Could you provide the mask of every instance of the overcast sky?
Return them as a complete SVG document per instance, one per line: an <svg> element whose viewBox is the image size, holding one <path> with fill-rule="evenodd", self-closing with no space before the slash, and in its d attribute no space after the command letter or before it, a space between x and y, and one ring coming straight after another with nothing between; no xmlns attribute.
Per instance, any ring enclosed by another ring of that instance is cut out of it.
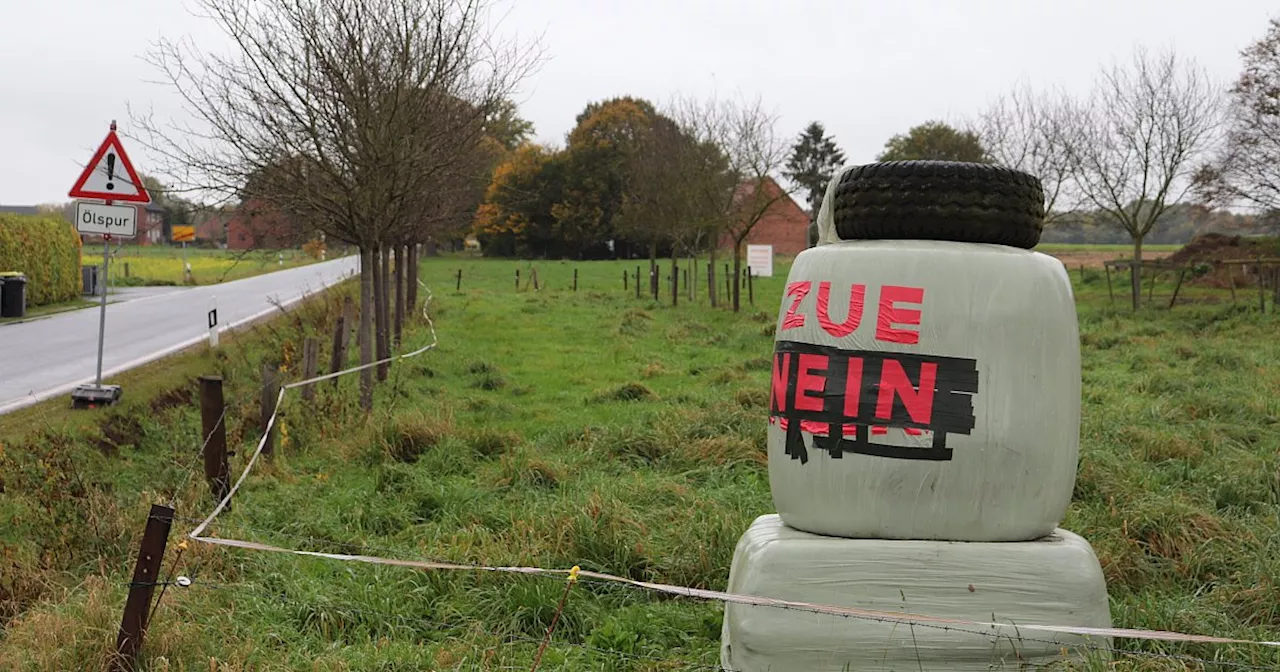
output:
<svg viewBox="0 0 1280 672"><path fill-rule="evenodd" d="M1239 51L1264 34L1268 19L1280 13L1274 2L1244 0L792 0L507 0L503 28L541 38L548 60L526 84L519 101L524 116L534 122L539 140L561 144L575 116L589 102L627 93L662 103L674 94L758 96L780 115L779 132L794 137L811 119L823 122L853 163L872 161L889 136L929 119L953 120L974 113L1020 80L1084 93L1101 65L1130 55L1134 46L1171 47L1194 59L1225 86L1240 72ZM4 36L0 48L0 127L6 135L0 169L0 204L21 205L62 201L114 117L124 135L130 132L128 105L164 117L180 112L180 106L142 57L156 38L189 36L198 44L220 45L220 36L206 21L191 15L191 0L0 0ZM125 148L140 171L147 173L150 161L143 149L125 139Z"/></svg>

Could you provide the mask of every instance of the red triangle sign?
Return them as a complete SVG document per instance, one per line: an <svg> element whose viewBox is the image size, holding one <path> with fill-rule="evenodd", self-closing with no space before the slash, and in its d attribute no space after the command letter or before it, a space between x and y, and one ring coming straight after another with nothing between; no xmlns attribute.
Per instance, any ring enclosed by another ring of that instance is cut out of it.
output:
<svg viewBox="0 0 1280 672"><path fill-rule="evenodd" d="M69 193L70 197L141 203L149 203L151 199L123 148L112 124L112 129L94 155Z"/></svg>

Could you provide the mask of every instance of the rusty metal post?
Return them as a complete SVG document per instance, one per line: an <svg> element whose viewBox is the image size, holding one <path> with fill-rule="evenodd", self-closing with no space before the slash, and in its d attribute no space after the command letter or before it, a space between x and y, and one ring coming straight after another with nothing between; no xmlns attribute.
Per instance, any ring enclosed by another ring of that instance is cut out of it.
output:
<svg viewBox="0 0 1280 672"><path fill-rule="evenodd" d="M140 546L116 643L116 654L113 658L111 669L119 672L132 671L135 666L137 653L141 649L147 626L152 597L159 575L174 515L174 509L156 504L151 507Z"/></svg>
<svg viewBox="0 0 1280 672"><path fill-rule="evenodd" d="M201 376L199 380L200 391L204 468L204 473L215 501L220 502L226 495L229 489L229 468L227 459L226 438L225 407L222 386L222 378L217 376Z"/></svg>

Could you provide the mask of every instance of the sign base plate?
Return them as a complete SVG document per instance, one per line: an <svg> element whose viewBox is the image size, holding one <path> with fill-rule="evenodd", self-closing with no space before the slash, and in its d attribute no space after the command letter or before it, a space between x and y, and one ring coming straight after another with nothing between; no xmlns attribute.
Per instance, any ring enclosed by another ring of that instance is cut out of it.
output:
<svg viewBox="0 0 1280 672"><path fill-rule="evenodd" d="M115 385L105 385L99 386L90 384L77 387L72 393L72 406L77 409L90 408L95 408L99 406L108 406L118 402L122 395L122 387Z"/></svg>

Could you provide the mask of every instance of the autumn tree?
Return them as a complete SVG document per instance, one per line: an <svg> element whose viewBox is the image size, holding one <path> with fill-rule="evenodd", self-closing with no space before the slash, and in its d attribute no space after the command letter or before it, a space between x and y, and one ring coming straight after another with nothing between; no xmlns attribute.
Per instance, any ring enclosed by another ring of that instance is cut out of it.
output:
<svg viewBox="0 0 1280 672"><path fill-rule="evenodd" d="M1192 170L1213 146L1219 115L1217 92L1202 69L1170 52L1153 56L1139 48L1128 67L1117 64L1103 70L1089 99L1066 113L1070 122L1066 143L1074 184L1084 202L1103 212L1127 232L1133 244L1132 300L1134 311L1139 308L1143 240L1170 207L1181 201L1191 186Z"/></svg>
<svg viewBox="0 0 1280 672"><path fill-rule="evenodd" d="M187 42L163 38L148 58L185 102L186 120L160 123L149 117L137 121L151 154L167 164L169 176L189 187L223 199L241 189L253 173L269 166L283 166L284 174L267 182L272 188L253 194L264 202L305 219L332 237L358 246L361 272L360 362L373 362L372 318L377 314L379 355L386 354L388 289L384 270L389 250L404 243L404 231L413 226L425 196L455 172L461 154L472 150L488 115L502 104L537 63L537 53L497 35L487 21L488 0L199 0L200 12L230 39L230 53L200 52ZM372 407L373 377L368 367L361 374L361 404Z"/></svg>
<svg viewBox="0 0 1280 672"><path fill-rule="evenodd" d="M844 154L835 143L834 137L826 135L825 129L821 123L814 121L807 126L793 146L783 174L802 189L806 196L806 201L812 213L816 214L823 198L828 184L837 170L841 167L845 160Z"/></svg>
<svg viewBox="0 0 1280 672"><path fill-rule="evenodd" d="M502 256L558 256L564 249L558 230L558 224L552 213L553 207L561 200L563 188L563 158L555 149L533 144L527 144L518 148L496 168L475 217L475 232L487 255Z"/></svg>
<svg viewBox="0 0 1280 672"><path fill-rule="evenodd" d="M1230 89L1225 140L1221 149L1210 161L1201 166L1196 175L1196 191L1203 201L1214 205L1251 207L1265 211L1280 210L1280 19L1272 19L1265 35L1242 52L1244 70Z"/></svg>
<svg viewBox="0 0 1280 672"><path fill-rule="evenodd" d="M1066 213L1056 208L1062 205L1072 174L1067 139L1071 110L1071 102L1062 95L1036 91L1024 82L1018 85L1006 96L999 96L979 115L972 129L992 162L1034 175L1040 179L1044 190L1046 223L1057 221Z"/></svg>
<svg viewBox="0 0 1280 672"><path fill-rule="evenodd" d="M651 102L638 98L624 96L589 104L577 117L575 127L570 131L565 152L565 185L562 200L556 204L553 213L569 246L581 256L595 257L608 255L607 240L615 240L615 246L641 245L648 249L652 266L656 261L661 235L646 228L649 223L633 221L620 229L616 220L626 197L628 182L626 173L650 130L660 116Z"/></svg>
<svg viewBox="0 0 1280 672"><path fill-rule="evenodd" d="M941 160L986 163L990 160L976 132L959 130L941 121L929 121L912 128L906 133L893 136L885 145L883 152L877 157L877 161L928 160Z"/></svg>

